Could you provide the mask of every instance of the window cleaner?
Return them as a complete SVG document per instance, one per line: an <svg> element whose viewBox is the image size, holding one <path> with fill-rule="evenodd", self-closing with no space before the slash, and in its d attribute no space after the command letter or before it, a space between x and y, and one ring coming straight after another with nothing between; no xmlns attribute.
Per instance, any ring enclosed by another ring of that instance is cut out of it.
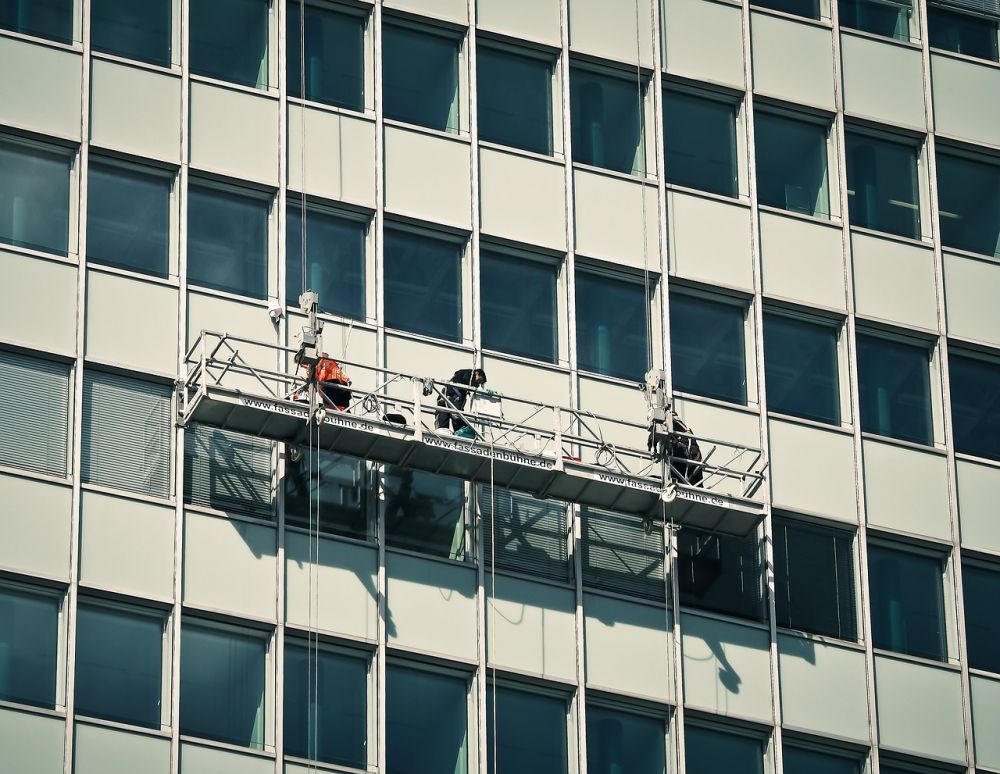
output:
<svg viewBox="0 0 1000 774"><path fill-rule="evenodd" d="M447 429L450 423L454 434L459 437L473 439L477 438L477 433L459 413L464 411L470 389L477 390L486 383L487 377L484 369L479 368L473 369L461 369L455 372L437 400L438 410L435 415L435 426L438 431Z"/></svg>
<svg viewBox="0 0 1000 774"><path fill-rule="evenodd" d="M645 381L640 387L647 401L649 430L647 445L653 460L665 464L665 481L669 472L671 478L676 477L680 483L691 486L700 486L703 478L703 457L699 446L690 429L673 410L666 396L666 377L664 371L655 369L647 372Z"/></svg>

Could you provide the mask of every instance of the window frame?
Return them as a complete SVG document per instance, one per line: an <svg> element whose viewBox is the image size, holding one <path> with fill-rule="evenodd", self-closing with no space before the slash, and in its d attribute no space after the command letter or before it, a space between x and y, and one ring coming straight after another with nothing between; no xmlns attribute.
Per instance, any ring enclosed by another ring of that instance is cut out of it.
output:
<svg viewBox="0 0 1000 774"><path fill-rule="evenodd" d="M363 647L361 643L349 644L325 639L321 634L319 639L312 645L322 652L343 657L364 660L366 667L365 679L366 683L366 731L365 746L368 768L373 769L377 767L378 751L378 723L377 716L378 702L376 652L370 648ZM283 676L285 671L286 653L290 643L294 647L305 649L308 655L310 633L288 624L282 643L281 654L281 668ZM286 752L286 757L292 760L322 766L336 766L339 764L324 764L324 762L296 756ZM285 711L284 694L280 699L282 717Z"/></svg>
<svg viewBox="0 0 1000 774"><path fill-rule="evenodd" d="M167 0L170 6L170 59L168 64L162 65L149 62L145 60L135 60L121 54L100 51L95 48L91 47L91 53L94 58L117 62L127 63L161 72L180 74L182 70L180 54L181 38L181 0ZM91 27L91 40L93 35Z"/></svg>
<svg viewBox="0 0 1000 774"><path fill-rule="evenodd" d="M642 151L642 162L635 171L626 172L596 165L571 158L572 168L636 181L655 182L658 174L654 133L655 114L654 97L654 79L652 71L645 67L640 67L640 75L637 80L635 70L619 65L591 60L574 54L569 61L569 82L568 86L571 96L574 71L608 79L614 79L625 82L631 88L639 79L640 85L641 108L639 125L640 133L638 150ZM569 100L572 128L572 96Z"/></svg>
<svg viewBox="0 0 1000 774"><path fill-rule="evenodd" d="M774 771L774 738L770 728L763 726L758 727L754 723L737 719L727 720L721 720L716 716L708 715L698 711L686 710L684 716L682 731L686 736L688 727L694 727L719 734L726 734L752 740L761 745L762 759L762 771L766 774Z"/></svg>
<svg viewBox="0 0 1000 774"><path fill-rule="evenodd" d="M481 257L484 252L522 262L530 261L555 270L555 288L556 302L554 323L556 348L554 361L550 362L530 357L487 348L482 351L495 356L537 366L565 368L569 368L569 302L567 288L569 271L567 261L561 256L547 254L538 250L530 250L483 239L477 251L475 271L478 278L481 274ZM481 282L477 281L479 292L476 302L482 309L483 288ZM482 341L482 311L479 313L479 340Z"/></svg>
<svg viewBox="0 0 1000 774"><path fill-rule="evenodd" d="M779 104L763 101L754 104L755 157L754 161L755 175L757 171L756 148L757 116L762 115L822 128L825 134L824 143L826 175L825 180L829 213L827 217L820 213L803 213L769 204L759 204L760 208L766 211L813 219L828 224L841 223L842 215L840 207L839 178L840 161L835 136L835 122L833 117L819 112L814 112L804 108L792 109ZM822 4L827 5L830 0L819 0Z"/></svg>
<svg viewBox="0 0 1000 774"><path fill-rule="evenodd" d="M868 749L862 746L857 746L849 741L834 737L830 737L819 740L795 731L784 729L782 733L782 752L786 746L809 752L852 761L858 766L858 774L868 774L869 770L868 762L869 758Z"/></svg>
<svg viewBox="0 0 1000 774"><path fill-rule="evenodd" d="M931 52L939 53L976 62L991 62L996 63L1000 62L1000 18L975 12L970 8L965 8L957 4L937 2L928 3L928 47ZM989 59L934 46L930 40L930 33L931 19L930 8L953 15L966 16L979 19L986 19L994 24L994 49L998 54L998 59Z"/></svg>
<svg viewBox="0 0 1000 774"><path fill-rule="evenodd" d="M975 163L985 167L993 167L998 180L998 190L1000 187L1000 156L972 146L967 147L954 143L944 141L935 144L934 172L937 208L934 214L936 233L942 252L974 257L978 259L995 262L1000 260L1000 238L994 254L976 252L964 248L945 245L942 236L941 221L942 213L940 201L939 162L941 156L948 157L961 161ZM1000 18L997 22L998 34L1000 40ZM989 61L969 57L977 62ZM1000 190L997 197L1000 198Z"/></svg>
<svg viewBox="0 0 1000 774"><path fill-rule="evenodd" d="M552 153L546 154L479 138L479 144L483 147L494 148L547 160L563 160L564 156L562 87L562 70L560 66L561 51L547 48L528 40L518 40L517 44L512 43L501 37L492 35L487 31L477 29L475 46L477 58L480 49L487 49L511 55L543 62L550 66L550 138Z"/></svg>
<svg viewBox="0 0 1000 774"><path fill-rule="evenodd" d="M584 702L585 728L585 737L590 728L588 714L591 708L622 714L630 715L661 723L663 730L663 747L665 767L666 772L671 772L673 768L671 762L672 753L670 719L670 709L664 711L658 710L652 706L629 702L627 697L595 692L589 692ZM570 750L572 760L572 746ZM571 774L573 770L571 761Z"/></svg>
<svg viewBox="0 0 1000 774"><path fill-rule="evenodd" d="M278 197L274 189L246 181L239 181L200 173L190 175L187 182L187 189L184 193L185 199L185 221L184 268L189 290L256 305L262 304L266 305L268 299L276 296L279 248L278 219ZM265 245L265 291L260 298L235 293L231 291L221 290L192 282L188 279L190 263L189 243L191 238L189 225L190 213L190 191L192 186L229 195L265 203L267 207L265 222L267 233Z"/></svg>
<svg viewBox="0 0 1000 774"><path fill-rule="evenodd" d="M264 94L276 97L280 94L278 53L279 49L278 20L278 12L276 6L283 0L260 0L267 3L267 41L265 54L267 58L266 75L267 81L266 85L249 85L219 78L218 76L206 75L195 72L189 68L190 81L223 86L228 89L253 94ZM189 52L192 47L190 41L190 19L187 34Z"/></svg>
<svg viewBox="0 0 1000 774"><path fill-rule="evenodd" d="M386 219L384 223L379 256L380 265L377 270L381 275L381 282L377 291L381 295L382 311L382 322L387 332L428 342L438 345L468 347L473 345L474 327L472 295L473 281L472 255L473 249L470 234L443 226L436 228L396 219ZM459 296L461 329L457 340L439 339L430 334L417 332L386 325L384 308L387 286L385 267L385 235L388 231L447 243L458 248L460 291Z"/></svg>
<svg viewBox="0 0 1000 774"><path fill-rule="evenodd" d="M673 356L671 350L670 359L670 379L672 391L675 396L697 402L711 403L720 406L745 410L759 410L760 395L758 381L758 368L756 346L756 318L758 314L755 308L754 299L721 287L714 287L710 290L698 286L683 284L676 284L671 282L669 293L683 295L703 300L732 306L742 310L744 331L744 363L746 394L746 404L740 404L727 400L679 390L673 387ZM669 297L667 312L669 316Z"/></svg>
<svg viewBox="0 0 1000 774"><path fill-rule="evenodd" d="M185 625L210 631L259 639L264 645L262 713L262 743L260 749L235 743L219 741L207 737L193 736L181 730L180 712L178 711L178 733L182 741L191 740L231 746L237 749L257 750L272 754L275 749L275 721L277 709L276 690L276 630L269 625L249 619L231 619L223 614L215 615L205 612L191 612L181 614L181 640ZM180 678L183 659L182 649L178 649L178 688L180 692Z"/></svg>
<svg viewBox="0 0 1000 774"><path fill-rule="evenodd" d="M930 444L926 444L867 431L861 430L863 438L883 441L900 446L908 446L912 448L941 450L945 449L943 418L943 388L941 378L941 369L942 347L946 345L940 340L919 335L919 331L909 330L905 332L883 326L868 320L859 320L854 332L854 340L853 344L855 356L853 367L858 374L859 413L860 414L860 369L856 357L858 335L883 339L891 342L924 349L927 353L928 367L931 432ZM860 427L861 417L859 416L857 420Z"/></svg>
<svg viewBox="0 0 1000 774"><path fill-rule="evenodd" d="M921 44L921 32L920 3L909 0L908 5L910 10L907 27L907 38L897 38L893 36L888 36L847 25L841 24L841 28L865 36L870 36L875 40L888 40L906 43ZM857 0L862 3L869 2L875 5L892 5L904 7L908 4L897 0Z"/></svg>
<svg viewBox="0 0 1000 774"><path fill-rule="evenodd" d="M943 605L944 659L940 661L929 657L888 650L874 645L874 633L869 634L872 649L876 654L934 664L947 664L954 665L959 664L957 634L957 605L955 579L955 554L950 545L925 542L906 536L874 531L868 533L864 559L866 580L868 591L865 602L871 617L870 557L869 548L873 546L886 550L933 560L939 563ZM858 562L863 561L859 555Z"/></svg>
<svg viewBox="0 0 1000 774"><path fill-rule="evenodd" d="M482 542L477 534L481 526L477 523L478 507L475 496L475 485L469 480L445 474L435 473L385 464L380 464L375 475L377 486L372 499L377 501L377 517L383 525L383 537L386 551L465 567L476 566L480 563L479 548ZM428 548L411 545L395 545L391 542L386 514L388 502L386 482L387 472L390 467L400 470L407 469L415 472L453 480L462 484L463 488L462 521L463 525L463 546L461 558L455 558L446 553L433 553Z"/></svg>
<svg viewBox="0 0 1000 774"><path fill-rule="evenodd" d="M577 725L580 712L573 693L554 685L520 679L515 675L500 675L492 672L487 677L484 689L485 694L484 698L487 714L490 715L490 695L493 694L495 703L495 690L498 688L562 701L565 709L565 720L567 767L567 774L575 774L579 768L576 764L580 752L577 748ZM483 756L491 754L487 730L484 728L484 748L482 752Z"/></svg>
<svg viewBox="0 0 1000 774"><path fill-rule="evenodd" d="M161 644L161 688L160 711L160 731L170 732L172 684L171 670L174 636L172 623L173 615L169 609L154 607L149 604L141 604L120 600L116 598L91 595L79 596L77 606L84 605L122 613L127 615L151 618L159 621L162 625ZM121 721L107 721L97 719L101 722L123 722ZM147 730L145 727L135 726Z"/></svg>
<svg viewBox="0 0 1000 774"><path fill-rule="evenodd" d="M2 35L31 42L41 42L44 46L61 48L78 52L83 50L82 36L83 18L82 3L71 0L71 39L66 41L25 32L16 31L5 27L0 29Z"/></svg>
<svg viewBox="0 0 1000 774"><path fill-rule="evenodd" d="M7 589L17 593L38 596L56 600L57 605L56 626L56 637L55 692L52 709L35 705L9 702L14 706L31 708L35 710L66 712L68 634L68 589L47 581L43 578L32 578L38 583L31 583L21 580L0 575L0 590Z"/></svg>
<svg viewBox="0 0 1000 774"><path fill-rule="evenodd" d="M950 422L951 446L956 456L960 460L964 459L996 465L1000 460L1000 455L996 458L986 457L969 452L959 450L955 444L954 413L954 399L951 386L952 384L951 357L988 363L1000 371L1000 350L984 348L980 349L969 343L952 340L947 343L947 350L949 359L948 386L949 401L947 409Z"/></svg>
<svg viewBox="0 0 1000 774"><path fill-rule="evenodd" d="M845 180L848 191L852 190L850 182L847 178L847 135L852 135L868 137L874 140L904 146L914 151L915 161L916 189L918 199L919 235L915 238L873 228L850 222L849 206L843 218L851 231L877 235L883 238L911 243L927 244L935 239L934 231L936 224L937 213L931 211L930 204L929 171L930 157L925 136L894 127L877 124L866 123L853 119L844 124L843 165L845 169ZM881 36L874 36L874 40L881 40Z"/></svg>
<svg viewBox="0 0 1000 774"><path fill-rule="evenodd" d="M366 520L366 532L363 538L342 533L325 530L320 526L318 533L320 538L328 540L341 541L367 546L377 546L377 520L380 514L379 508L380 464L361 458L357 458L364 465L365 485L368 489L365 508ZM280 491L280 506L276 509L280 514L281 526L287 532L291 532L307 536L311 534L311 528L288 522L287 509L286 486L288 449L294 444L279 442L276 447L280 468L276 468L275 491ZM276 506L279 501L279 496L275 495ZM321 479L320 486L324 485ZM278 523L276 518L273 523Z"/></svg>
<svg viewBox="0 0 1000 774"><path fill-rule="evenodd" d="M180 175L177 167L151 159L144 159L94 152L88 159L88 211L81 216L89 220L89 177L92 163L96 162L102 166L119 169L169 181L167 234L167 277L162 277L123 267L100 263L92 263L85 255L81 256L86 262L87 268L112 273L118 273L147 281L159 281L173 284L179 282L180 244Z"/></svg>
<svg viewBox="0 0 1000 774"><path fill-rule="evenodd" d="M427 35L431 35L454 42L457 50L456 57L457 76L456 93L456 127L454 131L437 129L395 118L391 118L386 115L383 119L385 126L400 127L415 131L448 138L468 138L470 134L469 38L466 27L453 27L447 23L427 17L412 17L386 9L381 21L379 50L378 54L382 59L382 81L379 97L383 112L385 100L384 57L385 30L387 26Z"/></svg>
<svg viewBox="0 0 1000 774"><path fill-rule="evenodd" d="M663 368L664 359L661 345L664 328L662 317L663 299L662 295L667 279L658 272L650 271L648 275L648 289L645 275L637 269L631 269L623 265L615 265L596 260L588 259L577 253L572 276L572 298L567 299L567 320L572 309L573 328L571 332L567 324L567 336L574 336L576 365L581 376L593 377L597 379L609 380L617 384L623 382L623 377L598 372L579 367L579 328L576 292L576 277L580 272L608 280L634 284L647 294L646 301L649 321L644 334L650 337L647 343L647 350L650 360L645 370ZM570 273L567 266L564 270L568 285Z"/></svg>
<svg viewBox="0 0 1000 774"><path fill-rule="evenodd" d="M828 428L836 428L851 429L854 424L851 399L852 393L849 347L849 336L845 319L832 315L824 315L817 310L786 306L769 299L763 305L762 325L767 316L775 316L834 330L836 334L835 349L837 360L837 381L839 400L840 423L836 424L790 414L773 409L769 405L767 413L769 417L786 418L801 423L807 423ZM766 340L764 340L765 379L766 381Z"/></svg>
<svg viewBox="0 0 1000 774"><path fill-rule="evenodd" d="M727 105L734 108L735 152L737 194L735 197L671 182L668 178L670 174L664 174L665 188L683 193L694 193L700 196L714 198L724 201L750 202L747 118L746 102L741 92L729 91L710 83L699 83L697 87L686 82L671 80L664 75L661 97L661 104L666 110L667 100L667 92L698 99L709 100ZM663 143L664 163L666 167L666 134L664 130Z"/></svg>

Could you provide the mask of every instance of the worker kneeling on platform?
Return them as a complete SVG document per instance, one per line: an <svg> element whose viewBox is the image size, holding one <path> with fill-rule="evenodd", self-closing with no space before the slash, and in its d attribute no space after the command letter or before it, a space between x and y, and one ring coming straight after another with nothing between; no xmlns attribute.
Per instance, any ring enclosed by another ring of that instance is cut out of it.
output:
<svg viewBox="0 0 1000 774"><path fill-rule="evenodd" d="M325 408L336 408L341 411L346 411L353 397L350 389L351 381L342 367L337 361L331 358L324 351L312 369L307 365L303 365L307 379L314 379ZM309 401L308 389L301 389L292 398L297 401Z"/></svg>
<svg viewBox="0 0 1000 774"><path fill-rule="evenodd" d="M474 390L483 386L487 380L486 372L481 368L474 369L461 369L455 372L451 378L450 383L445 386L442 394L437 401L437 405L443 409L436 412L435 419L435 425L437 429L446 429L450 425L456 436L473 439L477 437L477 433L459 413L465 410L468 394L470 390L460 385L466 385Z"/></svg>

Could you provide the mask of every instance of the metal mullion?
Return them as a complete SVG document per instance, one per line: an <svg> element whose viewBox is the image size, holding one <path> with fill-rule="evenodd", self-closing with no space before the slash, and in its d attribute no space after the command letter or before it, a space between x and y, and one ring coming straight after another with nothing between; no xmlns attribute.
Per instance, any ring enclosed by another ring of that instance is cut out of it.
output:
<svg viewBox="0 0 1000 774"><path fill-rule="evenodd" d="M919 15L921 43L922 77L927 130L924 152L929 202L929 222L934 230L931 235L934 240L933 252L938 324L938 375L941 385L941 421L947 459L947 482L952 545L951 556L953 582L951 591L954 601L956 655L961 669L963 720L968 771L975 774L975 751L971 696L971 680L967 655L964 607L964 591L961 556L961 535L958 500L957 473L952 424L946 302L943 266L943 248L939 218L939 206L936 167L936 148L927 6L925 2Z"/></svg>
<svg viewBox="0 0 1000 774"><path fill-rule="evenodd" d="M874 656L871 638L871 618L869 605L867 523L859 394L857 373L856 320L853 268L853 249L850 226L845 131L845 120L842 69L841 36L839 21L838 0L830 0L830 8L833 42L835 114L834 127L837 149L838 179L842 228L842 243L847 314L844 327L846 341L848 384L854 441L854 456L856 499L856 510L858 518L856 561L858 566L855 575L858 587L857 602L861 625L860 635L864 646L866 667L866 686L870 748L869 753L869 774L879 774L878 746L879 740L874 668Z"/></svg>

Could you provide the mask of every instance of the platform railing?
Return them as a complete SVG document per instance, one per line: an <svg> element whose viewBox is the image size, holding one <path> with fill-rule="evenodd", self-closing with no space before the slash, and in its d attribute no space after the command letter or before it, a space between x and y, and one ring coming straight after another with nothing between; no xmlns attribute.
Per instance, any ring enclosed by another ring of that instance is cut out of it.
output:
<svg viewBox="0 0 1000 774"><path fill-rule="evenodd" d="M696 440L703 453L700 461L670 455L661 463L645 445L649 429L644 425L573 408L529 400L505 393L481 390L422 375L409 374L355 361L336 359L352 381L351 398L342 413L410 430L416 440L447 438L450 444L485 445L551 461L557 471L572 464L646 480L665 488L674 484L689 485L697 478L697 487L751 499L763 484L765 467L760 449L723 440L679 432L673 435ZM179 417L182 425L191 421L198 403L212 389L222 389L249 398L281 404L284 413L306 416L309 410L301 398L308 386L305 372L294 365L295 349L218 332L203 331L186 354L187 374L179 384ZM470 438L436 428L442 414L468 425L475 434ZM471 399L463 408L446 398L446 387L463 389ZM644 400L638 388L634 400Z"/></svg>

